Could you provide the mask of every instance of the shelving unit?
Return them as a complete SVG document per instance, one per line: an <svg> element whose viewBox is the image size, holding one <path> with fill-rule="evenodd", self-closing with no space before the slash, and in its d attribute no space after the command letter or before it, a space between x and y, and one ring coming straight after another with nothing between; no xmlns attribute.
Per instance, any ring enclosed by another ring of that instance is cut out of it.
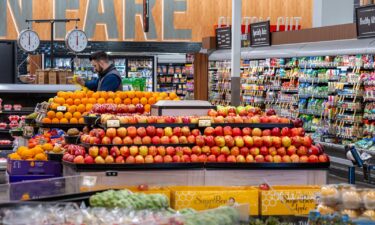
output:
<svg viewBox="0 0 375 225"><path fill-rule="evenodd" d="M157 91L160 92L175 92L176 94L182 98L184 98L187 93L187 79L188 73L186 72L186 68L184 63L159 63L157 69Z"/></svg>
<svg viewBox="0 0 375 225"><path fill-rule="evenodd" d="M129 78L142 78L146 79L146 86L145 91L153 92L154 83L153 78L154 80L154 57L128 57L126 63L127 68L126 69L126 77Z"/></svg>

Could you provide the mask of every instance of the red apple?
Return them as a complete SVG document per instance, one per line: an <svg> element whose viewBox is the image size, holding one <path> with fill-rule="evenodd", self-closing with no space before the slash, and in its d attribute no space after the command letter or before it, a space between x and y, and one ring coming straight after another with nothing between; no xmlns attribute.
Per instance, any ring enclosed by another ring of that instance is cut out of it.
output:
<svg viewBox="0 0 375 225"><path fill-rule="evenodd" d="M232 155L231 155L227 157L227 162L230 163L236 163L237 161L236 160L236 156Z"/></svg>
<svg viewBox="0 0 375 225"><path fill-rule="evenodd" d="M158 154L157 148L155 146L152 146L148 147L148 154L154 157L155 156Z"/></svg>
<svg viewBox="0 0 375 225"><path fill-rule="evenodd" d="M116 158L116 157L121 155L120 149L116 146L113 146L110 150L109 155L110 155L114 158Z"/></svg>
<svg viewBox="0 0 375 225"><path fill-rule="evenodd" d="M106 131L106 136L110 138L114 138L117 134L117 132L115 128L108 128Z"/></svg>
<svg viewBox="0 0 375 225"><path fill-rule="evenodd" d="M283 156L287 154L286 149L285 147L281 147L277 149L277 154L281 156Z"/></svg>
<svg viewBox="0 0 375 225"><path fill-rule="evenodd" d="M215 130L214 129L213 127L206 127L204 130L204 135L209 136L213 135Z"/></svg>
<svg viewBox="0 0 375 225"><path fill-rule="evenodd" d="M210 149L211 150L210 146L204 146L200 149L202 150L202 154L208 155L212 154L211 153Z"/></svg>
<svg viewBox="0 0 375 225"><path fill-rule="evenodd" d="M93 157L94 158L98 156L99 152L99 148L97 146L93 146L89 148L89 155Z"/></svg>
<svg viewBox="0 0 375 225"><path fill-rule="evenodd" d="M109 152L108 148L103 146L104 147L100 147L99 151L99 155L104 159L108 156Z"/></svg>
<svg viewBox="0 0 375 225"><path fill-rule="evenodd" d="M253 138L254 146L259 147L263 146L263 141L262 137L258 136L254 136Z"/></svg>
<svg viewBox="0 0 375 225"><path fill-rule="evenodd" d="M282 158L282 161L285 163L290 163L291 161L290 156L286 155L285 154Z"/></svg>
<svg viewBox="0 0 375 225"><path fill-rule="evenodd" d="M234 146L235 144L235 142L232 136L228 135L227 134L224 138L225 142L225 146L229 147L229 148Z"/></svg>
<svg viewBox="0 0 375 225"><path fill-rule="evenodd" d="M176 136L171 136L170 139L170 143L173 144L179 144L179 138Z"/></svg>
<svg viewBox="0 0 375 225"><path fill-rule="evenodd" d="M191 161L190 155L186 155L184 154L181 158L181 162L190 163Z"/></svg>
<svg viewBox="0 0 375 225"><path fill-rule="evenodd" d="M181 161L181 156L177 155L174 155L172 158L173 162L176 163L180 163Z"/></svg>
<svg viewBox="0 0 375 225"><path fill-rule="evenodd" d="M93 145L96 144L100 144L101 142L101 140L97 137L90 137L89 140L89 144ZM110 138L107 139L112 140Z"/></svg>
<svg viewBox="0 0 375 225"><path fill-rule="evenodd" d="M242 135L245 136L253 134L252 133L252 129L248 127L246 127L242 129Z"/></svg>
<svg viewBox="0 0 375 225"><path fill-rule="evenodd" d="M240 154L246 157L249 153L249 148L247 147L241 147L240 150Z"/></svg>
<svg viewBox="0 0 375 225"><path fill-rule="evenodd" d="M310 155L309 158L309 163L318 163L319 161L319 160L318 156L314 155Z"/></svg>
<svg viewBox="0 0 375 225"><path fill-rule="evenodd" d="M112 141L112 144L117 145L121 145L123 143L121 138L119 137L114 137Z"/></svg>
<svg viewBox="0 0 375 225"><path fill-rule="evenodd" d="M201 133L199 129L193 129L191 132L191 134L195 136L196 137L201 135Z"/></svg>
<svg viewBox="0 0 375 225"><path fill-rule="evenodd" d="M173 160L172 156L168 155L165 155L163 159L164 163L169 163L173 162Z"/></svg>
<svg viewBox="0 0 375 225"><path fill-rule="evenodd" d="M166 148L163 146L159 146L158 148L157 146L157 151L160 156L165 156L166 154Z"/></svg>
<svg viewBox="0 0 375 225"><path fill-rule="evenodd" d="M205 141L204 137L199 135L200 136L196 136L195 138L196 140L196 145L200 146L201 147L205 145Z"/></svg>
<svg viewBox="0 0 375 225"><path fill-rule="evenodd" d="M320 151L318 147L314 146L312 146L308 149L307 154L310 155L318 155Z"/></svg>
<svg viewBox="0 0 375 225"><path fill-rule="evenodd" d="M210 146L210 147L215 146L215 141L213 136L204 136L205 145Z"/></svg>
<svg viewBox="0 0 375 225"><path fill-rule="evenodd" d="M135 159L134 156L128 156L125 161L126 164L134 164L135 163Z"/></svg>
<svg viewBox="0 0 375 225"><path fill-rule="evenodd" d="M302 143L304 146L308 148L312 146L312 140L310 136L305 136L304 138L303 136L303 141L302 142L304 143Z"/></svg>
<svg viewBox="0 0 375 225"><path fill-rule="evenodd" d="M203 163L207 161L207 156L202 154L203 155L198 156L199 163L200 162L202 162Z"/></svg>
<svg viewBox="0 0 375 225"><path fill-rule="evenodd" d="M255 161L258 163L262 163L265 162L264 156L262 155L256 155L255 157Z"/></svg>
<svg viewBox="0 0 375 225"><path fill-rule="evenodd" d="M241 136L237 136L234 138L235 144L236 146L240 148L244 146L245 144L243 138Z"/></svg>
<svg viewBox="0 0 375 225"><path fill-rule="evenodd" d="M224 136L228 135L231 136L232 136L232 127L228 126L225 126L223 129Z"/></svg>
<svg viewBox="0 0 375 225"><path fill-rule="evenodd" d="M131 137L129 136L125 137L123 140L123 144L126 145L132 145L133 143L133 141Z"/></svg>
<svg viewBox="0 0 375 225"><path fill-rule="evenodd" d="M95 163L94 159L91 155L87 155L84 159L84 164L94 164Z"/></svg>
<svg viewBox="0 0 375 225"><path fill-rule="evenodd" d="M264 146L263 145L260 149L260 154L264 156L268 155L269 153L268 148Z"/></svg>
<svg viewBox="0 0 375 225"><path fill-rule="evenodd" d="M282 161L282 157L280 155L277 155L273 156L273 158L274 161L272 162L277 163L281 163Z"/></svg>
<svg viewBox="0 0 375 225"><path fill-rule="evenodd" d="M121 156L116 157L115 162L115 163L120 164L126 163L125 162L124 157L120 155Z"/></svg>
<svg viewBox="0 0 375 225"><path fill-rule="evenodd" d="M164 133L165 135L164 130L163 128L157 128L156 131L156 136L160 137L161 138L163 136L165 136Z"/></svg>
<svg viewBox="0 0 375 225"><path fill-rule="evenodd" d="M152 136L151 142L152 144L157 145L161 143L161 140L159 136L154 136L153 138Z"/></svg>
<svg viewBox="0 0 375 225"><path fill-rule="evenodd" d="M287 149L287 154L290 156L297 153L297 148L294 146L289 146Z"/></svg>
<svg viewBox="0 0 375 225"><path fill-rule="evenodd" d="M328 155L324 154L320 155L319 154L318 160L319 158L319 162L324 163L329 162L329 158Z"/></svg>
<svg viewBox="0 0 375 225"><path fill-rule="evenodd" d="M181 156L185 153L183 153L183 148L179 146L177 147L175 147L175 153L176 151L175 155Z"/></svg>
<svg viewBox="0 0 375 225"><path fill-rule="evenodd" d="M188 144L188 141L186 136L180 136L179 139L179 143L182 144Z"/></svg>
<svg viewBox="0 0 375 225"><path fill-rule="evenodd" d="M260 154L260 149L257 147L251 147L253 148L249 148L251 149L249 150L251 155L255 156L254 157Z"/></svg>
<svg viewBox="0 0 375 225"><path fill-rule="evenodd" d="M199 159L197 155L195 154L193 154L190 156L191 162L195 163L199 162Z"/></svg>
<svg viewBox="0 0 375 225"><path fill-rule="evenodd" d="M138 155L139 151L139 150L138 146L131 146L129 149L131 157L132 156L134 156Z"/></svg>
<svg viewBox="0 0 375 225"><path fill-rule="evenodd" d="M299 163L300 161L300 159L298 155L296 154L294 154L290 156L291 161L294 163Z"/></svg>
<svg viewBox="0 0 375 225"><path fill-rule="evenodd" d="M181 128L181 132L182 136L183 136L187 137L191 134L190 129L188 126L185 126Z"/></svg>
<svg viewBox="0 0 375 225"><path fill-rule="evenodd" d="M161 136L160 143L166 145L170 143L170 138L167 136L163 136L162 138Z"/></svg>
<svg viewBox="0 0 375 225"><path fill-rule="evenodd" d="M292 143L291 141L291 144L298 148L299 147L301 146L302 142L301 137L299 136L293 136L291 139Z"/></svg>
<svg viewBox="0 0 375 225"><path fill-rule="evenodd" d="M195 144L196 142L195 136L193 135L189 135L187 138L188 143L191 144Z"/></svg>
<svg viewBox="0 0 375 225"><path fill-rule="evenodd" d="M262 131L262 136L271 136L271 130L270 129L266 129Z"/></svg>
<svg viewBox="0 0 375 225"><path fill-rule="evenodd" d="M255 162L255 160L253 156L254 155L247 155L246 157L246 161L247 163L251 163Z"/></svg>
<svg viewBox="0 0 375 225"><path fill-rule="evenodd" d="M244 142L245 146L250 147L252 147L254 143L253 140L254 139L250 136L247 135L243 137Z"/></svg>
<svg viewBox="0 0 375 225"><path fill-rule="evenodd" d="M215 117L218 115L217 111L213 109L209 109L208 113L207 114L208 116Z"/></svg>
<svg viewBox="0 0 375 225"><path fill-rule="evenodd" d="M114 157L110 155L108 155L105 159L105 163L107 164L111 164L114 163Z"/></svg>
<svg viewBox="0 0 375 225"><path fill-rule="evenodd" d="M166 154L172 156L174 156L176 153L176 151L174 147L169 146L169 147L166 148Z"/></svg>
<svg viewBox="0 0 375 225"><path fill-rule="evenodd" d="M254 128L252 131L252 136L255 137L255 136L260 137L262 136L262 132L261 129L257 128Z"/></svg>
<svg viewBox="0 0 375 225"><path fill-rule="evenodd" d="M154 163L154 157L150 155L147 155L144 159L145 163L151 164L149 163Z"/></svg>
<svg viewBox="0 0 375 225"><path fill-rule="evenodd" d="M227 161L225 160L227 160L225 155L222 154L217 157L217 162L223 163Z"/></svg>
<svg viewBox="0 0 375 225"><path fill-rule="evenodd" d="M174 127L173 130L173 135L179 137L182 135L181 128L179 127Z"/></svg>
<svg viewBox="0 0 375 225"><path fill-rule="evenodd" d="M129 156L130 155L130 151L128 147L127 146L123 146L120 148L120 152L121 156L123 156L125 158Z"/></svg>
<svg viewBox="0 0 375 225"><path fill-rule="evenodd" d="M269 155L266 155L265 158L265 162L269 162L270 163L274 162L274 160L273 156Z"/></svg>
<svg viewBox="0 0 375 225"><path fill-rule="evenodd" d="M192 153L196 155L200 155L202 151L201 147L199 146L194 146L192 149Z"/></svg>
<svg viewBox="0 0 375 225"><path fill-rule="evenodd" d="M264 136L262 137L263 145L267 147L271 147L272 145L272 138L269 136Z"/></svg>
<svg viewBox="0 0 375 225"><path fill-rule="evenodd" d="M122 138L126 137L127 133L127 132L126 128L122 127L121 127L117 129L117 135L121 138Z"/></svg>
<svg viewBox="0 0 375 225"><path fill-rule="evenodd" d="M135 163L140 164L146 163L145 162L145 160L143 156L141 155L137 155L135 158Z"/></svg>
<svg viewBox="0 0 375 225"><path fill-rule="evenodd" d="M75 157L73 161L73 163L78 164L84 164L85 162L85 160L83 156L81 155L79 155Z"/></svg>
<svg viewBox="0 0 375 225"><path fill-rule="evenodd" d="M307 163L309 161L309 157L305 155L302 156L301 155L299 161L300 159L300 163Z"/></svg>
<svg viewBox="0 0 375 225"><path fill-rule="evenodd" d="M131 126L127 128L127 135L132 138L133 138L137 136L137 128L133 126Z"/></svg>
<svg viewBox="0 0 375 225"><path fill-rule="evenodd" d="M149 137L154 137L156 134L156 128L153 126L147 126L146 129L146 135L151 136Z"/></svg>
<svg viewBox="0 0 375 225"><path fill-rule="evenodd" d="M224 123L225 121L224 117L222 116L216 116L218 117L214 117L214 123Z"/></svg>
<svg viewBox="0 0 375 225"><path fill-rule="evenodd" d="M308 149L304 146L300 146L297 151L297 154L300 156L309 154L308 153Z"/></svg>
<svg viewBox="0 0 375 225"><path fill-rule="evenodd" d="M217 136L224 136L223 127L219 126L215 127L214 131L214 135Z"/></svg>
<svg viewBox="0 0 375 225"><path fill-rule="evenodd" d="M160 155L156 155L154 158L154 162L157 163L163 163L163 157Z"/></svg>
<svg viewBox="0 0 375 225"><path fill-rule="evenodd" d="M173 131L171 127L166 127L165 129L164 127L164 132L165 136L171 137L173 135Z"/></svg>
<svg viewBox="0 0 375 225"><path fill-rule="evenodd" d="M281 136L289 136L287 137L291 136L291 133L289 128L285 127L281 129Z"/></svg>
<svg viewBox="0 0 375 225"><path fill-rule="evenodd" d="M272 139L272 146L275 146L273 147L278 148L282 146L281 138L277 136L273 136Z"/></svg>
<svg viewBox="0 0 375 225"><path fill-rule="evenodd" d="M225 146L220 149L221 154L225 155L226 156L230 155L230 148L229 150L228 146Z"/></svg>
<svg viewBox="0 0 375 225"><path fill-rule="evenodd" d="M233 147L232 147L230 151L231 153L231 155L238 156L240 154L240 150L239 147L235 146Z"/></svg>
<svg viewBox="0 0 375 225"><path fill-rule="evenodd" d="M217 160L215 155L209 155L207 158L207 162L217 162Z"/></svg>
<svg viewBox="0 0 375 225"><path fill-rule="evenodd" d="M273 156L277 155L277 151L275 147L269 147L268 150L270 155Z"/></svg>
<svg viewBox="0 0 375 225"><path fill-rule="evenodd" d="M146 129L143 127L139 127L137 130L137 135L142 138L146 136L147 134Z"/></svg>
<svg viewBox="0 0 375 225"><path fill-rule="evenodd" d="M141 145L142 143L142 138L140 136L136 136L133 140L133 144L137 145Z"/></svg>
<svg viewBox="0 0 375 225"><path fill-rule="evenodd" d="M245 157L243 155L239 155L236 157L236 161L239 163L245 163L246 161Z"/></svg>
<svg viewBox="0 0 375 225"><path fill-rule="evenodd" d="M210 150L211 154L216 156L220 155L221 152L220 147L216 146L212 146Z"/></svg>
<svg viewBox="0 0 375 225"><path fill-rule="evenodd" d="M95 163L98 164L105 164L105 160L102 158L104 157L98 156L95 158Z"/></svg>
<svg viewBox="0 0 375 225"><path fill-rule="evenodd" d="M236 127L237 128L233 128L232 131L232 136L236 137L237 136L242 136L242 132L241 129Z"/></svg>
<svg viewBox="0 0 375 225"><path fill-rule="evenodd" d="M274 136L280 136L280 128L276 127L271 130L271 135Z"/></svg>

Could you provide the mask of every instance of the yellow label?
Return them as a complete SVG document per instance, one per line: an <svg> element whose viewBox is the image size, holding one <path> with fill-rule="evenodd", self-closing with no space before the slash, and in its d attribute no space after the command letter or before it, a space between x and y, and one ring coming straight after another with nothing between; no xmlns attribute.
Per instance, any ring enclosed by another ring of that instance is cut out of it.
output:
<svg viewBox="0 0 375 225"><path fill-rule="evenodd" d="M205 210L227 205L228 206L233 206L241 204L249 204L249 215L259 215L258 201L259 197L258 190L254 188L228 187L189 187L191 188L183 187L171 187L171 205L175 210L179 210L185 208L192 208L196 210Z"/></svg>
<svg viewBox="0 0 375 225"><path fill-rule="evenodd" d="M260 191L261 203L261 215L308 215L310 211L316 208L316 197L321 188L312 186L307 186L303 187L274 187L268 191Z"/></svg>

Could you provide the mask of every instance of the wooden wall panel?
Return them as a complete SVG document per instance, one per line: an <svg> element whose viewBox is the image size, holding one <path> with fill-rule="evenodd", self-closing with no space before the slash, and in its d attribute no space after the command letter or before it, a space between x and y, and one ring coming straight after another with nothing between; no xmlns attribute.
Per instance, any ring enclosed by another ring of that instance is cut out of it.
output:
<svg viewBox="0 0 375 225"><path fill-rule="evenodd" d="M208 100L208 54L197 53L195 54L194 55L194 99L197 100Z"/></svg>
<svg viewBox="0 0 375 225"><path fill-rule="evenodd" d="M231 0L186 0L188 9L184 12L175 12L174 17L174 29L192 29L192 38L189 40L171 40L174 41L186 41L201 42L202 38L214 35L213 25L217 23L219 16L231 17ZM284 17L302 17L301 23L303 28L310 28L312 25L312 6L313 0L243 0L243 17L260 17L264 18L271 17L271 23L276 24L277 18L281 16ZM155 25L157 35L157 39L153 40L146 39L142 29L140 15L136 19L135 37L134 41L172 41L163 39L162 14L163 10L162 7L164 0L156 0L155 6L151 10ZM33 19L46 19L53 18L53 6L54 0L33 0ZM117 26L119 36L111 41L117 41L132 40L127 38L124 39L124 26L135 26L133 25L124 23L124 16L125 0L114 0ZM65 13L67 18L80 18L79 27L83 27L87 6L89 0L79 0L80 6L79 11L69 10ZM7 36L0 39L16 39L17 32L8 7L7 8ZM48 40L50 37L50 28L49 24L33 24L33 29L35 29L43 40ZM102 25L97 25L93 41L107 41L108 39L105 33L105 27ZM75 23L70 23L66 25L67 30L74 28ZM142 0L134 0L141 4ZM163 29L169 29L168 27Z"/></svg>

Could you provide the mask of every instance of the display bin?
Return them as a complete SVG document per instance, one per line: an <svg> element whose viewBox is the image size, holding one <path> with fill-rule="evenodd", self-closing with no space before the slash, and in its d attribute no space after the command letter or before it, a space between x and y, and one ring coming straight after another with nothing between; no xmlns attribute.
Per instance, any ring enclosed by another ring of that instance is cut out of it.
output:
<svg viewBox="0 0 375 225"><path fill-rule="evenodd" d="M48 175L61 176L62 174L62 166L60 162L52 161L36 161L14 160L9 160L8 158L7 165L7 171L9 175Z"/></svg>
<svg viewBox="0 0 375 225"><path fill-rule="evenodd" d="M260 190L260 201L261 209L260 211L262 216L268 216L303 215L308 215L310 211L316 208L316 202L318 194L320 191L320 186L272 186L270 190Z"/></svg>
<svg viewBox="0 0 375 225"><path fill-rule="evenodd" d="M216 106L210 105L212 104L206 101L196 100L171 101L173 100L162 100L160 101L159 101L155 104L151 106L151 115L154 116L207 116L207 111L210 109L216 109Z"/></svg>
<svg viewBox="0 0 375 225"><path fill-rule="evenodd" d="M196 210L205 210L215 208L226 205L230 205L231 206L241 204L249 204L249 215L259 215L259 193L258 189L251 187L217 187L213 186L199 187L185 187L181 186L179 187L168 187L171 191L171 205L173 209L179 210L185 208L192 208Z"/></svg>

